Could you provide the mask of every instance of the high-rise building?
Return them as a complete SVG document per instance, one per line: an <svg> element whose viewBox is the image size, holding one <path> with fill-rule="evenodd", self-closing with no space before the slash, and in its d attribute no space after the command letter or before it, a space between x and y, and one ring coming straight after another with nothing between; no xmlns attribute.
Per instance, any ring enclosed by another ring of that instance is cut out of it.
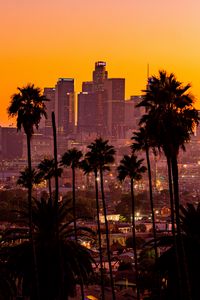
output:
<svg viewBox="0 0 200 300"><path fill-rule="evenodd" d="M47 115L47 119L45 121L45 129L48 133L52 132L52 122L51 115L54 110L55 112L55 88L44 88L44 96L49 100L45 102Z"/></svg>
<svg viewBox="0 0 200 300"><path fill-rule="evenodd" d="M74 83L74 79L70 78L59 78L55 88L55 116L57 127L58 132L61 133L70 133L74 130L75 120L75 102Z"/></svg>
<svg viewBox="0 0 200 300"><path fill-rule="evenodd" d="M22 157L23 147L23 136L24 136L22 132L18 132L17 129L18 128L8 127L0 127L0 155L1 159L13 159L20 158Z"/></svg>
<svg viewBox="0 0 200 300"><path fill-rule="evenodd" d="M79 132L83 131L88 132L95 132L101 135L113 137L123 137L124 116L125 82L125 78L108 78L108 73L106 70L106 63L101 61L95 62L95 69L93 72L93 81L83 82L82 89L82 93L79 94L78 99L78 128Z"/></svg>
<svg viewBox="0 0 200 300"><path fill-rule="evenodd" d="M139 122L143 114L144 116L145 112L145 111L144 107L136 107L142 100L142 96L138 96L140 95L136 96L131 96L130 100L125 101L125 125L126 131L132 131L137 129L138 127Z"/></svg>
<svg viewBox="0 0 200 300"><path fill-rule="evenodd" d="M99 135L105 135L106 131L105 114L105 107L106 95L105 91L97 92L89 92L91 93L85 92L79 93L78 98L78 132L93 133L95 133Z"/></svg>
<svg viewBox="0 0 200 300"><path fill-rule="evenodd" d="M106 92L107 96L106 107L106 120L108 131L110 136L115 137L122 138L124 135L124 121L125 89L125 79L123 78L110 78L104 81L104 88Z"/></svg>
<svg viewBox="0 0 200 300"><path fill-rule="evenodd" d="M93 79L94 91L103 91L104 89L104 82L108 77L108 72L106 70L106 63L102 61L99 61L95 63L95 70L93 72Z"/></svg>
<svg viewBox="0 0 200 300"><path fill-rule="evenodd" d="M82 85L82 92L87 92L87 93L95 91L94 90L94 85L92 81L86 81L88 82L83 82Z"/></svg>
<svg viewBox="0 0 200 300"><path fill-rule="evenodd" d="M77 125L78 123L78 131L81 132L86 132L88 133L93 132L96 130L95 125L96 112L96 108L95 93L89 92L91 93L86 92L82 92L78 94L78 120Z"/></svg>

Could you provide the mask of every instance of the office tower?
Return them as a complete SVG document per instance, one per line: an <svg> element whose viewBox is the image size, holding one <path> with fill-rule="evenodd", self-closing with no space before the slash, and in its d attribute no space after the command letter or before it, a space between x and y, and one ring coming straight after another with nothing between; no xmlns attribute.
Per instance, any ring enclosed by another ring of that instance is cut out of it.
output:
<svg viewBox="0 0 200 300"><path fill-rule="evenodd" d="M1 159L13 159L20 158L22 157L23 147L23 136L24 136L22 132L18 132L17 129L18 128L6 127L0 127L0 146L1 151L0 155Z"/></svg>
<svg viewBox="0 0 200 300"><path fill-rule="evenodd" d="M59 78L55 88L55 116L57 127L58 133L68 133L66 134L73 132L75 123L75 104L74 83L74 79L70 78Z"/></svg>
<svg viewBox="0 0 200 300"><path fill-rule="evenodd" d="M108 131L110 136L119 138L123 138L124 134L124 112L125 106L124 108L125 102L125 79L123 78L110 78L104 81L104 87L107 96L105 112L106 110L106 122Z"/></svg>
<svg viewBox="0 0 200 300"><path fill-rule="evenodd" d="M134 130L136 130L138 129L138 125L141 118L145 113L145 111L144 107L136 107L142 100L142 96L131 96L131 97L129 100L125 101L125 129L127 133L128 134Z"/></svg>
<svg viewBox="0 0 200 300"><path fill-rule="evenodd" d="M40 160L44 158L45 157L53 157L53 146L52 127L51 129L51 133L50 135L46 135L36 132L33 134L31 144L31 155L34 160ZM27 157L27 146L26 137L24 137L23 142L23 152L22 156L25 160Z"/></svg>
<svg viewBox="0 0 200 300"><path fill-rule="evenodd" d="M78 96L78 131L80 132L95 133L99 135L106 135L106 121L105 117L106 113L105 109L106 107L106 93L104 87L104 82L108 75L106 69L106 63L101 61L95 63L95 69L93 72L93 81L83 82L82 87L82 92Z"/></svg>
<svg viewBox="0 0 200 300"><path fill-rule="evenodd" d="M49 100L45 102L47 115L47 119L45 121L45 129L46 133L48 132L49 134L52 133L52 120L51 115L54 110L55 112L55 88L44 88L44 96Z"/></svg>
<svg viewBox="0 0 200 300"><path fill-rule="evenodd" d="M145 112L145 108L143 107L136 107L142 100L142 96L140 95L138 96L131 96L130 101L133 101L135 104L134 116L136 123L137 127L138 125L138 124L143 114L144 116Z"/></svg>
<svg viewBox="0 0 200 300"><path fill-rule="evenodd" d="M97 92L83 92L78 94L78 132L81 133L81 132L88 133L95 133L99 135L105 135L106 131L105 116L105 107L106 95L105 91Z"/></svg>
<svg viewBox="0 0 200 300"><path fill-rule="evenodd" d="M94 86L92 81L86 81L88 82L83 82L82 85L82 92L87 92L87 93L95 91L94 90Z"/></svg>
<svg viewBox="0 0 200 300"><path fill-rule="evenodd" d="M124 101L125 97L125 79L123 78L110 78L104 81L104 88L107 92L109 101L113 99L116 100Z"/></svg>
<svg viewBox="0 0 200 300"><path fill-rule="evenodd" d="M108 72L106 70L106 63L101 61L99 61L95 63L95 70L93 72L93 80L94 92L99 91L103 91L104 89L104 82L108 77Z"/></svg>
<svg viewBox="0 0 200 300"><path fill-rule="evenodd" d="M72 93L67 93L67 102L65 107L64 108L67 120L66 131L66 133L72 133L74 132L75 122L75 94L74 92Z"/></svg>
<svg viewBox="0 0 200 300"><path fill-rule="evenodd" d="M95 121L96 115L96 110L95 93L94 93L83 92L78 94L78 131L81 132L85 132L90 133L95 131L96 130L95 125L96 119Z"/></svg>
<svg viewBox="0 0 200 300"><path fill-rule="evenodd" d="M126 130L132 129L130 130L136 129L136 123L135 110L138 108L135 108L135 101L132 99L128 99L130 100L125 101L125 124Z"/></svg>
<svg viewBox="0 0 200 300"><path fill-rule="evenodd" d="M83 82L82 87L82 93L79 94L78 99L78 128L79 132L83 131L88 132L95 132L100 135L110 137L117 138L123 137L124 133L124 113L125 83L125 79L121 78L108 78L108 73L106 70L106 63L101 61L95 62L95 69L93 72L93 81Z"/></svg>
<svg viewBox="0 0 200 300"><path fill-rule="evenodd" d="M104 80L106 80L108 76L108 72L106 70L106 63L101 61L99 61L95 63L95 69L93 72L93 81L89 81L85 82L82 83L82 92L94 92L103 91L104 89Z"/></svg>

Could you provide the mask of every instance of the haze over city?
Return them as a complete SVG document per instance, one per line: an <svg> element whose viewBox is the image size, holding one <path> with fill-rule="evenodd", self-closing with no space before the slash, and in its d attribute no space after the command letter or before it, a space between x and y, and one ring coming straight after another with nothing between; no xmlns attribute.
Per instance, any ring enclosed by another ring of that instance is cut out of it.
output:
<svg viewBox="0 0 200 300"><path fill-rule="evenodd" d="M198 99L200 95L199 81L200 77L200 63L198 58L200 50L200 31L199 20L200 2L196 0L191 1L185 0L165 1L155 0L151 1L119 0L99 1L83 0L67 1L62 0L56 1L45 0L41 1L10 0L1 2L0 25L2 29L1 36L1 46L0 53L1 57L0 94L1 101L0 124L7 125L13 123L8 118L6 110L12 94L16 92L17 86L22 86L28 83L33 83L41 88L48 86L54 86L58 78L63 77L75 78L75 91L80 93L82 81L91 80L91 72L95 61L101 60L107 62L110 77L122 77L126 79L126 99L133 95L140 94L146 83L147 71L147 64L150 63L150 74L156 74L159 69L165 69L169 72L174 72L180 81L192 84L192 92Z"/></svg>

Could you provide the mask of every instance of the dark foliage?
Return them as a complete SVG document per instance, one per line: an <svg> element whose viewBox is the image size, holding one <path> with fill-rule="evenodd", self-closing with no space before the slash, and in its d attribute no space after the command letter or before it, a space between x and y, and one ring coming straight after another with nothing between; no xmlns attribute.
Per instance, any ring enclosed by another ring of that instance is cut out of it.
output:
<svg viewBox="0 0 200 300"><path fill-rule="evenodd" d="M92 259L87 249L74 241L74 235L71 214L67 204L61 204L58 209L59 241L60 247L58 247L57 242L56 228L57 220L55 212L56 208L54 203L41 199L41 201L35 201L33 208L33 231L36 248L38 273L39 275L39 288L41 299L64 299L60 296L74 295L76 285L81 278L86 283L92 271ZM31 244L28 240L28 214L25 208L21 213L20 223L24 222L24 226L8 229L5 233L2 239L0 253L0 258L2 263L11 276L16 279L18 294L29 296L32 300L36 298L36 288L34 284L34 267L32 263L32 248ZM80 230L80 234L84 232Z"/></svg>

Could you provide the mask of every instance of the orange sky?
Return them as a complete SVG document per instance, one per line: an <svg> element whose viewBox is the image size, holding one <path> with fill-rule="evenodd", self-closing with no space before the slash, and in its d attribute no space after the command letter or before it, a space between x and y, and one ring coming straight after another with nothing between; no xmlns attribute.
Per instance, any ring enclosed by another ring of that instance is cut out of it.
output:
<svg viewBox="0 0 200 300"><path fill-rule="evenodd" d="M13 121L8 119L6 111L11 95L16 92L16 87L31 83L42 88L46 86L54 86L58 77L74 77L76 92L80 91L82 81L90 80L95 61L106 60L109 77L126 77L126 97L139 93L145 87L147 68L147 63L150 63L150 74L157 74L158 69L165 69L169 72L174 72L179 80L185 83L192 82L192 93L200 99L200 0L170 0L166 1L156 0L74 0L2 0L0 12L1 43L0 52L1 69L0 78L0 97L1 101L0 124L9 124Z"/></svg>

